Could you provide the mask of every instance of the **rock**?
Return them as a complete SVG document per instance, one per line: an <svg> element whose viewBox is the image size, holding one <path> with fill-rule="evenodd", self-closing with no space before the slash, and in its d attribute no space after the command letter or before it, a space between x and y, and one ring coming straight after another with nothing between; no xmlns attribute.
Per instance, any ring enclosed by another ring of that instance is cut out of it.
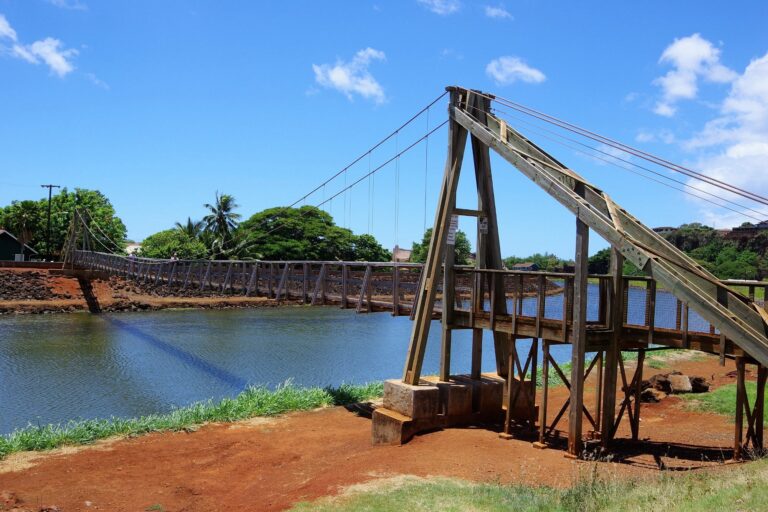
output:
<svg viewBox="0 0 768 512"><path fill-rule="evenodd" d="M668 379L670 384L671 392L675 394L688 393L692 392L692 387L691 382L688 376L680 374L669 374Z"/></svg>
<svg viewBox="0 0 768 512"><path fill-rule="evenodd" d="M650 377L649 382L652 388L665 393L672 393L670 382L667 374L658 374Z"/></svg>
<svg viewBox="0 0 768 512"><path fill-rule="evenodd" d="M701 393L708 392L710 388L711 384L703 377L698 376L690 377L690 382L693 393Z"/></svg>
<svg viewBox="0 0 768 512"><path fill-rule="evenodd" d="M668 395L664 392L651 387L642 391L640 397L640 401L646 403L656 403L660 401Z"/></svg>

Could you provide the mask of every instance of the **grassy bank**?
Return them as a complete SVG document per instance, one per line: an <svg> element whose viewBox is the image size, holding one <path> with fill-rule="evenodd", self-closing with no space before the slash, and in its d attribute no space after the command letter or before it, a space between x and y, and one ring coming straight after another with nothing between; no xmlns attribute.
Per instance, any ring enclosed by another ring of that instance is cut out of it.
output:
<svg viewBox="0 0 768 512"><path fill-rule="evenodd" d="M304 411L319 408L358 402L381 396L383 389L382 382L356 386L346 384L336 388L299 388L288 383L273 390L262 387L250 387L235 397L217 402L207 401L176 409L169 413L127 419L117 418L75 421L60 425L30 426L0 437L0 458L15 452L35 450L47 450L66 445L82 445L113 436L140 435L151 432L172 431L190 429L208 422L230 422L260 416L272 416L293 411Z"/></svg>
<svg viewBox="0 0 768 512"><path fill-rule="evenodd" d="M352 490L338 497L326 498L310 503L302 503L295 506L294 511L340 511L394 512L403 510L418 511L458 511L471 510L476 512L517 510L532 511L621 511L654 510L676 511L735 510L753 511L764 510L768 499L768 487L764 484L768 476L768 461L764 460L724 470L673 476L667 474L641 481L607 480L588 478L567 489L513 485L477 484L454 480L407 478L396 479L389 484L367 486L369 490Z"/></svg>
<svg viewBox="0 0 768 512"><path fill-rule="evenodd" d="M688 395L684 394L679 396L687 402L687 406L691 409L699 411L710 412L727 416L734 422L734 413L736 409L736 396L737 388L735 383L722 386L707 393ZM757 387L755 382L746 381L747 396L751 405L755 404L756 391ZM763 422L768 426L768 421Z"/></svg>

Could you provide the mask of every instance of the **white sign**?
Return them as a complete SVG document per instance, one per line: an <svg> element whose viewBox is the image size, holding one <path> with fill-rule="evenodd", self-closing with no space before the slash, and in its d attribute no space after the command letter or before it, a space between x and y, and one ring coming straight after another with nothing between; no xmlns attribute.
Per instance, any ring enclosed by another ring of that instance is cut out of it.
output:
<svg viewBox="0 0 768 512"><path fill-rule="evenodd" d="M456 234L458 227L458 222L459 218L458 215L452 215L450 220L449 229L447 237L447 245L455 245Z"/></svg>
<svg viewBox="0 0 768 512"><path fill-rule="evenodd" d="M481 217L479 221L479 230L481 234L487 234L488 232L488 218L486 217Z"/></svg>

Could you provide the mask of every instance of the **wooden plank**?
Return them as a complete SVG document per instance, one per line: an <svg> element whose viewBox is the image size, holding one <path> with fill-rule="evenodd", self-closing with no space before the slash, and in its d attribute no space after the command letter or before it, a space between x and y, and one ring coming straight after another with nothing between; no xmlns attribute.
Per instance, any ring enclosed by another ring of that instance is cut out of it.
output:
<svg viewBox="0 0 768 512"><path fill-rule="evenodd" d="M257 287L258 267L259 263L255 261L252 265L250 276L245 294L246 296L250 296L255 287ZM257 292L258 294L258 289Z"/></svg>
<svg viewBox="0 0 768 512"><path fill-rule="evenodd" d="M647 293L646 312L646 316L648 319L648 343L653 345L654 339L655 320L656 308L656 297L657 293L656 284L656 280L648 281Z"/></svg>
<svg viewBox="0 0 768 512"><path fill-rule="evenodd" d="M325 281L325 277L327 265L324 262L321 266L315 285L311 301L311 305L316 305L318 296L321 294L324 281Z"/></svg>
<svg viewBox="0 0 768 512"><path fill-rule="evenodd" d="M548 340L544 339L542 348L543 352L542 363L542 387L541 402L539 410L539 442L542 446L546 440L547 419L549 376L549 362L550 358L549 353L550 344Z"/></svg>
<svg viewBox="0 0 768 512"><path fill-rule="evenodd" d="M398 266L394 263L392 270L392 316L400 316L400 271Z"/></svg>
<svg viewBox="0 0 768 512"><path fill-rule="evenodd" d="M623 275L624 258L620 251L612 248L610 265L611 285L609 289L609 302L612 303L611 309L610 328L612 329L610 341L605 352L604 386L602 398L601 434L601 443L606 449L613 438L613 426L616 414L616 387L618 375L618 363L621 340L623 330L624 298L624 289L625 283Z"/></svg>
<svg viewBox="0 0 768 512"><path fill-rule="evenodd" d="M422 365L433 312L437 288L437 281L446 246L450 216L455 206L456 191L466 143L467 131L456 122L449 122L448 134L449 145L446 165L426 263L423 270L424 276L415 299L415 308L414 319L403 376L404 382L414 385L419 383ZM458 105L462 98L462 94L454 90L450 93L452 105Z"/></svg>
<svg viewBox="0 0 768 512"><path fill-rule="evenodd" d="M349 278L349 273L347 264L342 264L341 270L342 274L341 305L341 309L348 309L348 300Z"/></svg>
<svg viewBox="0 0 768 512"><path fill-rule="evenodd" d="M212 265L212 261L208 261L208 262L205 269L205 273L200 283L200 289L201 291L205 289L206 283L210 284L211 271Z"/></svg>
<svg viewBox="0 0 768 512"><path fill-rule="evenodd" d="M454 208L453 214L462 216L479 217L484 216L484 212L480 210L475 210L460 208Z"/></svg>
<svg viewBox="0 0 768 512"><path fill-rule="evenodd" d="M366 266L364 277L359 291L358 299L356 309L356 313L361 313L366 294L369 293L372 268L371 266ZM367 308L369 313L371 309L370 302L370 297L368 297L369 302Z"/></svg>
<svg viewBox="0 0 768 512"><path fill-rule="evenodd" d="M290 271L291 265L290 263L286 262L283 269L275 294L275 299L280 302L281 294L284 294L288 277Z"/></svg>
<svg viewBox="0 0 768 512"><path fill-rule="evenodd" d="M568 449L570 454L576 456L580 455L582 448L582 414L583 404L585 351L587 342L586 333L586 312L587 314L589 226L577 217L576 224L576 242L574 288L573 316L572 364L570 401ZM584 194L583 185L577 185L578 193Z"/></svg>

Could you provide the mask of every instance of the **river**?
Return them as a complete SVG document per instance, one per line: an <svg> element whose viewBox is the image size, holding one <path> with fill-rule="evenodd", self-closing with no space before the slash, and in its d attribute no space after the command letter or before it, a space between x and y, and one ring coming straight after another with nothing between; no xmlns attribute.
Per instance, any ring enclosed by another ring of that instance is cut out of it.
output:
<svg viewBox="0 0 768 512"><path fill-rule="evenodd" d="M0 434L31 424L40 425L84 418L127 417L163 412L201 400L234 396L249 385L277 386L289 380L300 386L336 386L342 383L363 383L401 376L411 327L408 317L393 317L388 313L361 314L332 307L291 306L278 308L215 310L179 310L91 315L86 313L0 317ZM454 372L469 372L471 333L459 330L453 335L452 362ZM440 323L433 321L423 374L435 374L438 369ZM668 312L675 297L660 292L657 301L657 326L669 326L675 314ZM630 320L643 318L642 290L630 290ZM558 319L562 311L561 296L549 296L546 302L547 317ZM482 370L491 372L495 367L491 341L485 341ZM556 361L569 360L570 346L554 346L552 352ZM590 285L589 319L596 317L596 286ZM535 312L535 299L525 299L524 312ZM694 314L691 325L702 324Z"/></svg>

